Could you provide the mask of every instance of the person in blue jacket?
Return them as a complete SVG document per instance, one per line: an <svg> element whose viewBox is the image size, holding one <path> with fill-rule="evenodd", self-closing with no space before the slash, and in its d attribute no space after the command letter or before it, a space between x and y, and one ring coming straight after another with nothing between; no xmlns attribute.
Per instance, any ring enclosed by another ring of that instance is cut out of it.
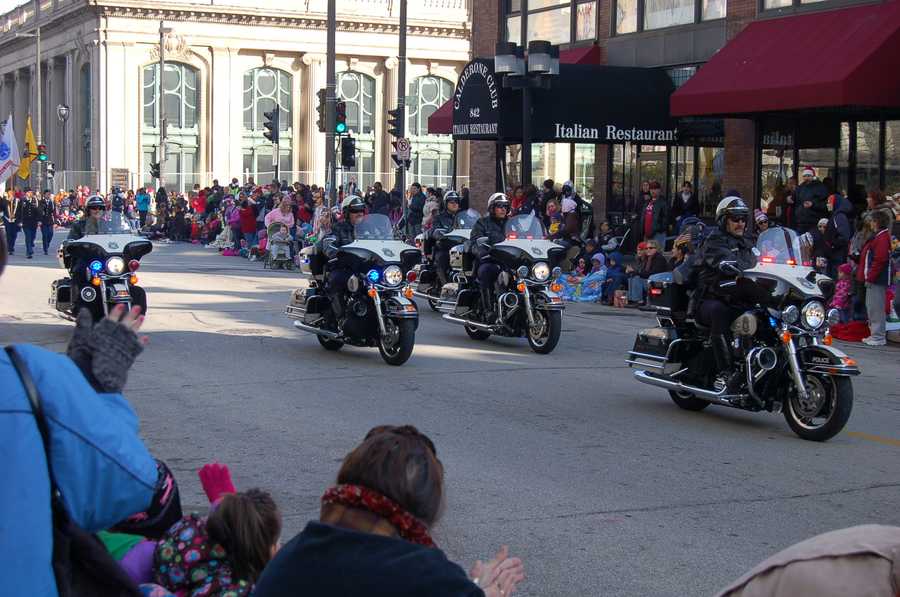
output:
<svg viewBox="0 0 900 597"><path fill-rule="evenodd" d="M151 506L159 477L157 464L138 435L138 417L120 393L128 371L144 342L135 335L142 322L139 311L118 309L95 326L80 318L67 356L23 343L15 346L36 385L49 427L51 466L65 506L74 523L91 533L106 529ZM6 351L0 350L0 475L6 481L0 484L0 567L4 594L55 597L58 593L52 566L53 544L49 478L42 440L22 382ZM0 275L6 262L6 245L0 237Z"/></svg>

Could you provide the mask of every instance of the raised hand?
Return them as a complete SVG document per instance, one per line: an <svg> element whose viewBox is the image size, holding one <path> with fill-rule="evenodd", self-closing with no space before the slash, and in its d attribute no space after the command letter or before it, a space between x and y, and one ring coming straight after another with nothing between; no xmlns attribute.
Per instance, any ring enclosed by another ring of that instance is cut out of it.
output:
<svg viewBox="0 0 900 597"><path fill-rule="evenodd" d="M470 575L475 583L481 587L487 597L507 597L513 593L521 581L525 579L524 565L520 558L509 558L508 546L503 545L492 560L486 563L478 560L470 571Z"/></svg>

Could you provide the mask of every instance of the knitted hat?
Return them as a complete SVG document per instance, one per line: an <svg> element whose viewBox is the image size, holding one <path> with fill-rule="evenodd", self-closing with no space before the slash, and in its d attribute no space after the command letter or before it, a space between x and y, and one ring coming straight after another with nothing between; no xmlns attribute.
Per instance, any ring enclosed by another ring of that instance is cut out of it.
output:
<svg viewBox="0 0 900 597"><path fill-rule="evenodd" d="M821 218L818 222L818 227L827 226L828 223L828 219L826 218Z"/></svg>
<svg viewBox="0 0 900 597"><path fill-rule="evenodd" d="M807 166L805 167L804 167L801 173L802 178L803 177L808 177L806 176L813 177L813 179L816 175L815 171L811 166Z"/></svg>
<svg viewBox="0 0 900 597"><path fill-rule="evenodd" d="M764 221L768 221L768 216L763 212L759 209L754 210L754 220L758 223Z"/></svg>

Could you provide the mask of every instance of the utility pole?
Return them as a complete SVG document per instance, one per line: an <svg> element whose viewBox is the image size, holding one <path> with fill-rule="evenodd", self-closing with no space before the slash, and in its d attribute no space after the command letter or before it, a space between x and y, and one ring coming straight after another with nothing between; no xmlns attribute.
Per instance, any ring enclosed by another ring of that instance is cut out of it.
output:
<svg viewBox="0 0 900 597"><path fill-rule="evenodd" d="M327 15L327 54L326 58L327 66L326 97L326 176L329 189L327 202L329 207L334 206L337 197L336 180L336 152L335 143L336 107L336 74L335 70L336 52L336 0L328 0Z"/></svg>
<svg viewBox="0 0 900 597"><path fill-rule="evenodd" d="M399 111L398 128L399 138L405 137L406 114L405 110L406 88L406 49L407 35L406 31L407 27L407 0L400 0L399 30L398 73L398 102L397 107ZM400 164L396 172L395 188L400 192L402 197L405 197L405 175L406 169L404 164Z"/></svg>
<svg viewBox="0 0 900 597"><path fill-rule="evenodd" d="M522 90L522 112L523 116L522 125L522 131L521 160L522 164L520 185L526 185L531 184L532 180L532 166L531 133L530 129L531 123L531 91L526 85ZM528 18L521 18L520 37L520 44L523 51L528 49ZM528 0L521 0L521 15L528 15ZM525 71L526 77L528 72L527 59L525 65Z"/></svg>
<svg viewBox="0 0 900 597"><path fill-rule="evenodd" d="M36 138L36 142L39 147L42 143L42 84L41 61L41 38L39 22L39 0L35 0L34 4L35 8L34 11L36 28L35 33L36 47L35 86L37 115ZM35 189L39 197L42 197L42 184L43 162L39 161Z"/></svg>

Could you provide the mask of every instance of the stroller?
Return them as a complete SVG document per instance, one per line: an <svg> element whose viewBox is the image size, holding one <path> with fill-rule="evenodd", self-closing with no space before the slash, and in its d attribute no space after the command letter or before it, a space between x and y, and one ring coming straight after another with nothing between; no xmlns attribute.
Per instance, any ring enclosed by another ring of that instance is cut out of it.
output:
<svg viewBox="0 0 900 597"><path fill-rule="evenodd" d="M279 231L283 224L279 222L273 222L267 229L267 255L264 264L264 268L293 270L293 264L291 253L292 240L289 235L287 240L282 239L278 240Z"/></svg>

